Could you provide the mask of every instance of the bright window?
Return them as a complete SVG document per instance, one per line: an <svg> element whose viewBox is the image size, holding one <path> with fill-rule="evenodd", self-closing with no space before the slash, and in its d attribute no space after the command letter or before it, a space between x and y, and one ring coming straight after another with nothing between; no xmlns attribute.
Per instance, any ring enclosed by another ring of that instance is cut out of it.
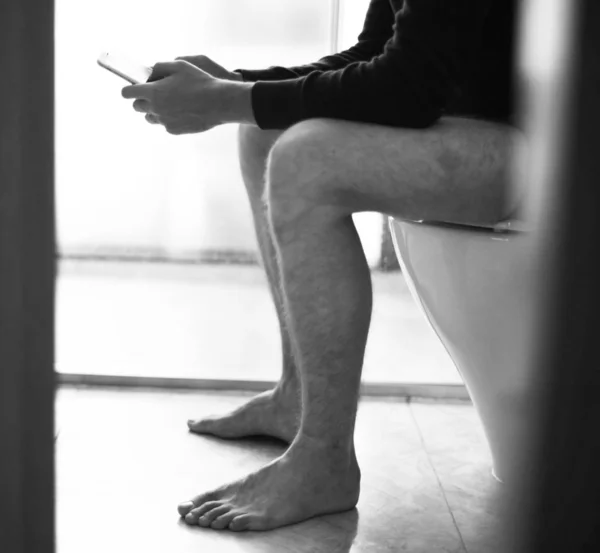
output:
<svg viewBox="0 0 600 553"><path fill-rule="evenodd" d="M310 63L332 52L335 33L331 15L339 13L338 50L352 46L361 30L369 0L347 2L260 0L103 0L99 2L56 0L56 182L59 250L67 255L194 260L203 252L230 254L255 253L257 248L252 220L237 158L237 125L225 125L203 134L173 137L161 127L149 125L119 93L125 82L97 66L96 59L102 51L117 51L148 65L182 55L205 54L229 69ZM58 289L58 371L77 373L124 374L197 378L277 379L279 372L279 335L264 276L256 266L139 265L110 263L105 266L67 262L63 264ZM386 380L402 348L408 348L407 359L423 357L409 345L422 342L429 355L414 380L439 380L438 367L445 366L444 380L455 381L455 372L418 311L402 315L407 330L401 338L392 326L386 329L384 320L393 320L401 310L391 301L378 302L384 311L378 317L365 379ZM368 259L376 261L380 251L382 218L360 215L359 228ZM377 289L398 291L408 301L401 276L396 272ZM398 379L406 380L406 374L398 372Z"/></svg>

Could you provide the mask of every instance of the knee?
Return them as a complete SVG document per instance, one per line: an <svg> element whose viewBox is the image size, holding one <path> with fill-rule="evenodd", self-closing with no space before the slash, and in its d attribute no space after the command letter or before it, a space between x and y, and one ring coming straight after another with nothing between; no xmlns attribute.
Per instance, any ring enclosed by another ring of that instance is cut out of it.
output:
<svg viewBox="0 0 600 553"><path fill-rule="evenodd" d="M264 194L264 188L265 170L270 150L283 131L263 130L256 126L252 125L241 124L238 129L238 150L239 158L243 179L251 199L258 199Z"/></svg>
<svg viewBox="0 0 600 553"><path fill-rule="evenodd" d="M294 125L280 135L272 147L268 156L266 185L264 197L264 201L267 207L272 230L276 238L280 238L294 228L301 217L315 207L326 203L325 195L327 176L327 167L323 142L319 132L320 125L319 120L308 120Z"/></svg>
<svg viewBox="0 0 600 553"><path fill-rule="evenodd" d="M292 198L307 202L312 201L320 203L326 190L332 188L329 184L333 171L328 159L328 151L326 134L327 120L312 119L295 124L280 135L271 148L267 162L268 199L274 202L284 202Z"/></svg>

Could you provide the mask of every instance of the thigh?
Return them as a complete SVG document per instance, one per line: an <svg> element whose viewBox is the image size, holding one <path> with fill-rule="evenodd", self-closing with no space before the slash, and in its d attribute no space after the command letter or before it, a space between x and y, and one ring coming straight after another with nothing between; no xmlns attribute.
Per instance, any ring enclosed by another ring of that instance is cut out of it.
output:
<svg viewBox="0 0 600 553"><path fill-rule="evenodd" d="M317 196L320 202L334 205L350 212L375 211L406 219L478 224L494 223L508 216L514 211L519 195L511 183L517 151L524 145L523 135L514 127L493 122L455 117L445 117L428 129L408 129L329 119L311 119L293 126L281 135L274 149L281 145L292 154L289 158L300 181L296 194Z"/></svg>

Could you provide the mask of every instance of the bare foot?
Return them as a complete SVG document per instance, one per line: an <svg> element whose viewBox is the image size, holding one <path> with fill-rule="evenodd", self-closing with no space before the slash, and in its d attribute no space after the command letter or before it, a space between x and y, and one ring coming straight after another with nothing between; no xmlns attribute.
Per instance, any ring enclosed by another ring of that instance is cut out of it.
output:
<svg viewBox="0 0 600 553"><path fill-rule="evenodd" d="M360 490L360 472L354 451L348 452L314 443L307 445L300 440L295 442L286 453L259 470L242 479L196 497L191 501L179 505L178 510L187 524L235 531L250 530L268 530L303 521L316 516L350 510L357 504Z"/></svg>
<svg viewBox="0 0 600 553"><path fill-rule="evenodd" d="M263 392L232 412L225 415L207 417L202 419L188 421L188 427L193 432L201 434L210 434L223 438L232 439L250 436L264 435L277 438L289 443L293 441L299 428L300 408L300 393L297 385L289 385L285 387L279 386L274 390Z"/></svg>

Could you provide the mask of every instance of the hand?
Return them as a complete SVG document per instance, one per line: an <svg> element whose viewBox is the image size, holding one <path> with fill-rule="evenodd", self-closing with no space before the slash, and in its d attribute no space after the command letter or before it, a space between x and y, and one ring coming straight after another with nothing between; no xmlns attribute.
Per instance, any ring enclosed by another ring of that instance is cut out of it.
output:
<svg viewBox="0 0 600 553"><path fill-rule="evenodd" d="M155 64L149 83L127 86L122 89L123 98L135 99L133 106L135 110L146 114L146 118L149 122L162 124L170 134L183 134L203 132L221 124L233 122L244 122L251 114L250 83L232 83L214 76L184 60Z"/></svg>
<svg viewBox="0 0 600 553"><path fill-rule="evenodd" d="M182 60L188 62L216 78L240 82L244 80L241 74L229 71L224 68L205 55L198 55L196 56L185 56L177 57L176 60Z"/></svg>

